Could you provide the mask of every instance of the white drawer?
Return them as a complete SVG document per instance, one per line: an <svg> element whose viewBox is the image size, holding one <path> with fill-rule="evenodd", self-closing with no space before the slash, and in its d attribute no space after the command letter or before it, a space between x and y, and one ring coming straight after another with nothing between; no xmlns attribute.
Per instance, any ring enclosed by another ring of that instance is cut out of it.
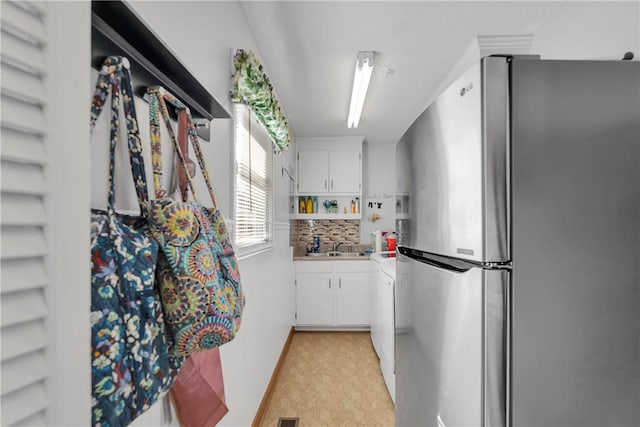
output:
<svg viewBox="0 0 640 427"><path fill-rule="evenodd" d="M371 268L369 260L355 261L348 261L334 261L336 272L339 273L345 273L349 272L358 273L371 273Z"/></svg>
<svg viewBox="0 0 640 427"><path fill-rule="evenodd" d="M295 261L295 269L296 273L333 273L334 265L334 261L317 260L319 261Z"/></svg>

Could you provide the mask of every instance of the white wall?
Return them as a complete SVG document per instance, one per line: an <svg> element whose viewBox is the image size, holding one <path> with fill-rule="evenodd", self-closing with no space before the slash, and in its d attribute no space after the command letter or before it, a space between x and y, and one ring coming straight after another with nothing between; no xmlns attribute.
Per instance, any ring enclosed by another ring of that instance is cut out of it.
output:
<svg viewBox="0 0 640 427"><path fill-rule="evenodd" d="M553 16L544 21L535 32L531 48L531 53L540 54L543 59L620 59L626 51L634 52L636 60L640 58L640 2L635 1L613 2L603 1L601 2L568 2Z"/></svg>
<svg viewBox="0 0 640 427"><path fill-rule="evenodd" d="M367 244L371 243L370 233L374 230L395 231L395 143L383 144L371 144L365 141L363 152L363 185L363 193L361 229L361 244ZM375 222L371 222L368 218L371 213L377 213L381 218ZM367 207L369 202L382 202L382 206L379 210L376 203L373 208Z"/></svg>

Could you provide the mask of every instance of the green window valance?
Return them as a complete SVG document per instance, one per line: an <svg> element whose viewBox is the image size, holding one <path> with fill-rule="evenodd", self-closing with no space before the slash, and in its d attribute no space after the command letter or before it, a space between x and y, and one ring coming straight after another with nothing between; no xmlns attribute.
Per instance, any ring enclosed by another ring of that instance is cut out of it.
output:
<svg viewBox="0 0 640 427"><path fill-rule="evenodd" d="M231 90L231 101L246 104L266 130L272 139L275 147L275 152L279 153L287 149L290 143L290 132L288 123L273 92L273 88L260 63L253 52L239 48L235 53L233 61L234 63Z"/></svg>

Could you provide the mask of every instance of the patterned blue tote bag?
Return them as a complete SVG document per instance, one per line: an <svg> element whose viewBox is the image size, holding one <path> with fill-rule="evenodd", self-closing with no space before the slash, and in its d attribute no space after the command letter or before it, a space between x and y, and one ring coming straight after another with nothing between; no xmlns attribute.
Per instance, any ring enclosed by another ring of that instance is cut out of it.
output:
<svg viewBox="0 0 640 427"><path fill-rule="evenodd" d="M172 385L183 359L169 354L162 309L154 278L158 254L158 244L149 236L146 218L148 209L148 195L129 70L127 59L113 56L106 59L101 68L93 97L91 111L91 126L92 130L106 100L111 95L110 161L109 168L109 193L106 211L93 209L91 213L91 299L92 425L104 427L125 426L152 406ZM124 107L130 160L141 216L122 215L115 212L114 174L116 145L119 128L119 111L121 102Z"/></svg>

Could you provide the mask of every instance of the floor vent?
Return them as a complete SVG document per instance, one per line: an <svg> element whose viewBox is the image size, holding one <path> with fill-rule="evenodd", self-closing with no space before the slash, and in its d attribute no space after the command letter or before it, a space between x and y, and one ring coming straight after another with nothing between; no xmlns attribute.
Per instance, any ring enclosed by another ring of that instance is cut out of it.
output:
<svg viewBox="0 0 640 427"><path fill-rule="evenodd" d="M298 424L299 418L284 418L280 417L278 423L277 427L298 427Z"/></svg>

